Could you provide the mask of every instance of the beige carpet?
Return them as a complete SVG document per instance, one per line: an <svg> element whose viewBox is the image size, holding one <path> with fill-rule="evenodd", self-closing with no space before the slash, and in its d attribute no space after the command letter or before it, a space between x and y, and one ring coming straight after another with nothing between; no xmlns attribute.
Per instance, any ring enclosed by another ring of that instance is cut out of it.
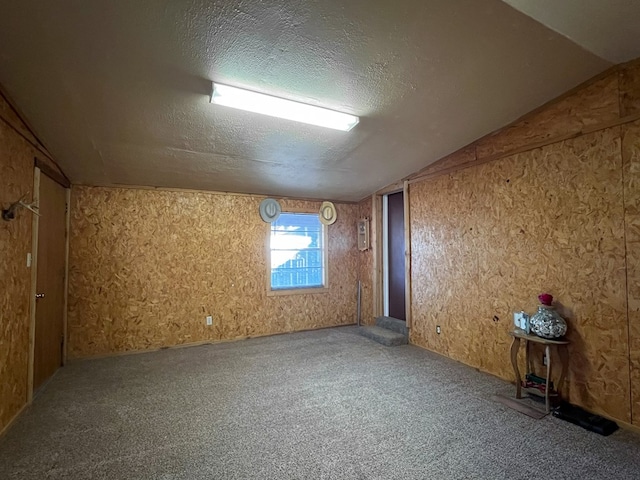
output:
<svg viewBox="0 0 640 480"><path fill-rule="evenodd" d="M346 327L237 342L78 362L61 370L32 406L0 441L0 479L511 479L553 478L558 479L640 479L640 437L624 430L605 438L549 416L537 421L491 400L492 394L513 394L511 385L413 346L383 347L359 335L350 327Z"/></svg>

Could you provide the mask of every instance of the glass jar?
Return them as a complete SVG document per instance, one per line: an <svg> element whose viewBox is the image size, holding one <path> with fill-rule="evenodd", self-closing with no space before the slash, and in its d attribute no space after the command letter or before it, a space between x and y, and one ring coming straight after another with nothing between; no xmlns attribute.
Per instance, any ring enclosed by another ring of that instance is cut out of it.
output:
<svg viewBox="0 0 640 480"><path fill-rule="evenodd" d="M552 305L539 305L538 310L530 319L530 324L531 332L543 338L552 339L560 338L566 334L567 330L567 326L566 322L558 313Z"/></svg>

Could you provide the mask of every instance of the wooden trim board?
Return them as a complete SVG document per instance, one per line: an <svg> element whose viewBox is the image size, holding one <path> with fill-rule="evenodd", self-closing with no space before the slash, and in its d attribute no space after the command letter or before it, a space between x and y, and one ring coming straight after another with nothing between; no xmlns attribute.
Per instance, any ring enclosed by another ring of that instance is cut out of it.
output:
<svg viewBox="0 0 640 480"><path fill-rule="evenodd" d="M71 188L66 188L66 201L65 250L65 268L63 310L63 345L62 364L64 367L67 363L68 347L68 302L69 280L69 253L70 239L71 193Z"/></svg>
<svg viewBox="0 0 640 480"><path fill-rule="evenodd" d="M375 194L372 197L372 222L373 232L371 237L373 252L373 277L372 281L373 297L373 311L372 309L373 319L381 315L383 311L382 278L382 217L382 196Z"/></svg>
<svg viewBox="0 0 640 480"><path fill-rule="evenodd" d="M30 406L29 403L25 403L0 431L0 438L6 434L14 423L15 423L25 410Z"/></svg>
<svg viewBox="0 0 640 480"><path fill-rule="evenodd" d="M581 130L526 145L504 152L475 159L475 160L439 170L426 174L410 176L408 180L410 184L430 179L448 174L471 167L480 165L511 156L565 141L580 137L588 134L622 125L640 120L640 113L637 113L612 121L581 129ZM467 148L472 145L468 145L462 148ZM472 143L476 144L480 139Z"/></svg>
<svg viewBox="0 0 640 480"><path fill-rule="evenodd" d="M31 285L30 298L29 341L28 375L27 382L27 404L31 404L33 400L34 362L35 348L36 303L37 273L38 255L39 221L38 215L32 215L32 235L31 258ZM41 172L38 167L34 167L33 201L34 205L39 206L40 196L40 178Z"/></svg>
<svg viewBox="0 0 640 480"><path fill-rule="evenodd" d="M149 353L165 350L170 350L194 347L206 345L213 345L237 342L255 338L262 338L274 336L285 335L306 332L345 327L357 326L357 322L337 325L317 327L287 332L269 333L269 334L238 337L230 339L212 340L206 340L186 343L164 347L155 348L143 350L137 350L123 351L104 354L94 355L78 358L71 359L68 363L74 363L92 359L96 359L116 357Z"/></svg>
<svg viewBox="0 0 640 480"><path fill-rule="evenodd" d="M403 190L404 216L405 262L405 322L407 328L411 328L412 317L411 314L412 305L411 286L411 241L409 187L408 181L404 181Z"/></svg>
<svg viewBox="0 0 640 480"><path fill-rule="evenodd" d="M42 173L46 174L50 178L65 188L70 188L71 184L70 180L63 174L59 172L54 169L48 164L42 161L35 157L34 162L36 167L40 169Z"/></svg>
<svg viewBox="0 0 640 480"><path fill-rule="evenodd" d="M385 187L375 192L375 195L380 195L378 196L386 195L399 192L403 190L404 184L404 180L400 180Z"/></svg>
<svg viewBox="0 0 640 480"><path fill-rule="evenodd" d="M73 183L74 186L82 187L99 188L144 190L175 192L192 193L200 193L218 195L227 195L262 198L273 198L277 200L290 200L314 202L332 201L333 203L340 204L354 205L359 203L359 201L355 201L333 200L329 198L311 198L263 194L265 193L256 193L250 192L246 193L214 190L204 190L168 187L141 185L119 184L101 185L78 183Z"/></svg>

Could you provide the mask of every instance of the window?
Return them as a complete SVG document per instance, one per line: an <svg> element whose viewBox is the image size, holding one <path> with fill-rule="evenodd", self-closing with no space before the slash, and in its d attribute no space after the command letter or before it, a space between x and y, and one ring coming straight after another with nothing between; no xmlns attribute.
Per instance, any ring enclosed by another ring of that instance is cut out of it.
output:
<svg viewBox="0 0 640 480"><path fill-rule="evenodd" d="M313 289L321 289L326 287L326 251L325 226L320 222L318 214L302 213L282 213L276 221L271 224L269 241L270 261L270 290L275 292L279 291Z"/></svg>

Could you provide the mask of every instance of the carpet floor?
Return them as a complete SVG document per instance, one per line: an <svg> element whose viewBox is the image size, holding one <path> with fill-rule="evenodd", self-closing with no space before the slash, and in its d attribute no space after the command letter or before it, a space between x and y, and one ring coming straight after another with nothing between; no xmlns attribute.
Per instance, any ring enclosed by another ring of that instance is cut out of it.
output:
<svg viewBox="0 0 640 480"><path fill-rule="evenodd" d="M75 362L60 370L23 415L0 440L0 479L518 479L545 478L572 479L640 479L640 436L623 429L606 438L549 416L538 421L505 407L491 398L495 393L512 395L512 385L414 346L384 347L358 335L352 326L227 343Z"/></svg>

